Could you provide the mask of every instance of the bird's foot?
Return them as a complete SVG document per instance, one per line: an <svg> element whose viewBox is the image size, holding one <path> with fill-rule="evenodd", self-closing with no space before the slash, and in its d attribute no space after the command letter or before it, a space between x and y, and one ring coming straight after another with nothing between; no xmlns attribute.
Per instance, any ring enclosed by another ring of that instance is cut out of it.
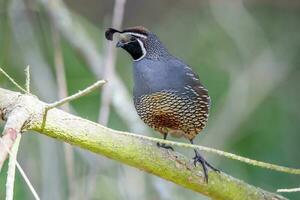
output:
<svg viewBox="0 0 300 200"><path fill-rule="evenodd" d="M167 144L157 142L157 146L160 148L170 149L170 150L174 151L173 147L169 145L165 145Z"/></svg>
<svg viewBox="0 0 300 200"><path fill-rule="evenodd" d="M209 163L205 160L205 164L211 169L216 172L220 173L220 170L216 168Z"/></svg>
<svg viewBox="0 0 300 200"><path fill-rule="evenodd" d="M208 176L207 167L208 167L214 171L219 173L220 171L220 170L214 167L210 164L198 153L197 152L194 158L193 156L194 164L196 167L197 163L200 163L202 165L204 176L205 182L208 183Z"/></svg>

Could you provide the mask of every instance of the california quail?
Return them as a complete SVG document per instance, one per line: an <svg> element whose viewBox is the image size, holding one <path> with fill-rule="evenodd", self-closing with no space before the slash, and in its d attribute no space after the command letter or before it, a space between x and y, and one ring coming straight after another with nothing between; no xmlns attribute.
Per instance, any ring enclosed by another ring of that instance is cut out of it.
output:
<svg viewBox="0 0 300 200"><path fill-rule="evenodd" d="M114 33L120 33L120 38L116 46L122 48L128 52L133 58L134 76L134 104L138 114L145 123L163 135L165 140L168 134L177 137L184 137L189 140L192 144L195 137L205 126L208 119L210 104L210 97L206 88L201 83L198 77L187 64L170 54L155 34L143 27L139 26L137 27L128 28L121 31L111 28L104 33L108 40L112 40ZM207 166L217 172L218 170L212 166L201 156L199 152L195 149L194 165L198 162L202 165L206 181L208 183ZM174 149L172 147L158 143L158 146L169 149Z"/></svg>

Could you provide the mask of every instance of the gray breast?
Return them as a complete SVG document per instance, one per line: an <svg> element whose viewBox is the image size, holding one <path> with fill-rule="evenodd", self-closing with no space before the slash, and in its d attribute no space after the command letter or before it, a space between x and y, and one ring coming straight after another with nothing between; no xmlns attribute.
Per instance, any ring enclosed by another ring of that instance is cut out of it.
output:
<svg viewBox="0 0 300 200"><path fill-rule="evenodd" d="M185 80L185 72L182 66L174 64L175 63L170 62L170 59L158 60L143 59L134 63L134 96L136 97L157 92L164 90L175 90L178 92L184 92Z"/></svg>

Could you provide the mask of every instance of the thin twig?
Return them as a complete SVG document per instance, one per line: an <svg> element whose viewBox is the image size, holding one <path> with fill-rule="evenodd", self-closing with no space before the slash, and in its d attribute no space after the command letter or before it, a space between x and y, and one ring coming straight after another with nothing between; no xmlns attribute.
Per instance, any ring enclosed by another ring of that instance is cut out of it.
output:
<svg viewBox="0 0 300 200"><path fill-rule="evenodd" d="M25 87L28 94L30 93L30 66L28 65L25 70L26 77L26 81L25 86L27 87Z"/></svg>
<svg viewBox="0 0 300 200"><path fill-rule="evenodd" d="M60 106L64 104L79 98L85 95L90 93L101 86L107 82L106 80L100 80L88 87L81 91L79 91L76 93L70 96L60 100L53 103L51 103L46 106L46 110L49 111L49 110Z"/></svg>
<svg viewBox="0 0 300 200"><path fill-rule="evenodd" d="M40 200L39 196L38 195L33 186L29 180L26 174L16 159L16 165L21 175L25 181L33 195L35 199L36 200ZM5 144L1 138L0 137L0 142L4 147L10 156L12 153L9 149L9 147Z"/></svg>
<svg viewBox="0 0 300 200"><path fill-rule="evenodd" d="M21 175L25 181L29 188L35 199L36 200L40 200L40 199L36 191L30 181L22 168L18 162L16 162L16 165Z"/></svg>
<svg viewBox="0 0 300 200"><path fill-rule="evenodd" d="M226 152L208 147L197 145L172 141L155 138L150 137L142 135L132 134L134 133L122 132L117 132L120 134L124 135L138 138L153 142L157 142L180 147L186 148L199 149L200 151L204 151L209 153L213 153L218 155L221 156L235 160L255 166L281 172L300 175L300 169L295 168L291 168L273 164L268 163L251 159L237 155L232 153Z"/></svg>
<svg viewBox="0 0 300 200"><path fill-rule="evenodd" d="M292 188L288 189L278 189L277 192L282 193L287 193L296 192L300 192L300 188Z"/></svg>
<svg viewBox="0 0 300 200"><path fill-rule="evenodd" d="M0 72L10 80L13 85L14 85L23 92L26 93L28 92L22 87L11 77L0 67Z"/></svg>
<svg viewBox="0 0 300 200"><path fill-rule="evenodd" d="M19 145L20 144L21 134L19 133L17 133L17 137L11 150L10 156L9 159L7 176L6 187L6 200L13 200L14 191L15 173L16 162Z"/></svg>
<svg viewBox="0 0 300 200"><path fill-rule="evenodd" d="M72 95L60 100L53 103L47 104L45 107L45 111L43 116L42 125L42 130L44 126L45 127L47 115L49 110L50 110L57 107L61 106L64 104L79 98L89 93L90 93L101 86L107 82L106 80L99 80L90 86L81 91L79 91L76 93Z"/></svg>

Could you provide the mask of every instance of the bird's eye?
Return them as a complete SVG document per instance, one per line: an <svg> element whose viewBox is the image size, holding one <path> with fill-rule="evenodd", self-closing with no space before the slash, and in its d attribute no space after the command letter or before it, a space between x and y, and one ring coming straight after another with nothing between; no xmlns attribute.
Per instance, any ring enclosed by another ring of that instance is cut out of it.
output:
<svg viewBox="0 0 300 200"><path fill-rule="evenodd" d="M136 39L135 37L130 37L130 41L132 42L137 40Z"/></svg>

